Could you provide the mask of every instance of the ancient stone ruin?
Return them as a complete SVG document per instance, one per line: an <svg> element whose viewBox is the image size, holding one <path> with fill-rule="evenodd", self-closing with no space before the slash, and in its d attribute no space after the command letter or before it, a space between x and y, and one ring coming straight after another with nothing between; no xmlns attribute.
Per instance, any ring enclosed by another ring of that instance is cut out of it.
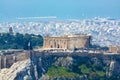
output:
<svg viewBox="0 0 120 80"><path fill-rule="evenodd" d="M71 35L56 37L48 37L50 36L44 37L44 49L69 49L84 48L88 48L90 45L90 40L91 36L90 35L82 34L74 34L76 35Z"/></svg>

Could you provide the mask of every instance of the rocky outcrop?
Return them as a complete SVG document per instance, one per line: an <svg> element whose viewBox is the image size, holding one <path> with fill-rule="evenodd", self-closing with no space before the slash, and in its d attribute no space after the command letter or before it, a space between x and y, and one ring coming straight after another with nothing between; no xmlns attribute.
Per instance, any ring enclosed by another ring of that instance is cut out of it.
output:
<svg viewBox="0 0 120 80"><path fill-rule="evenodd" d="M20 72L25 72L25 73L28 73L29 76L29 69L26 69L27 67L29 67L31 64L30 64L30 60L28 59L29 60L19 61L13 64L9 69L5 68L0 70L0 77L1 79L0 80L14 80L18 75ZM26 70L25 69L26 69ZM29 77L30 77L30 76Z"/></svg>
<svg viewBox="0 0 120 80"><path fill-rule="evenodd" d="M96 54L93 55L89 54L85 54L77 53L79 54L72 52L74 53L68 53L70 54L60 52L62 53L53 54L55 53L50 54L47 52L32 52L31 55L30 59L27 59L23 61L18 61L15 63L9 68L4 68L0 70L0 80L72 80L81 80L96 79L103 78L101 79L108 78L114 76L116 77L119 76L120 72L120 59L119 57L120 55L106 55L100 54L102 55Z"/></svg>

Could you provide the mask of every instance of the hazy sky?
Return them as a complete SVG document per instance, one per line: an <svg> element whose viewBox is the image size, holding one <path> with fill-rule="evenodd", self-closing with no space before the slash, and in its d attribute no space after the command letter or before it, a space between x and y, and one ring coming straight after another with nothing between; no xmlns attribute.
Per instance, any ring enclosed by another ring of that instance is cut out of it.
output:
<svg viewBox="0 0 120 80"><path fill-rule="evenodd" d="M31 17L48 16L57 16L58 19L67 19L71 18L75 19L84 18L90 18L99 16L101 17L105 17L120 18L120 0L0 0L0 19L7 18L5 19L9 18L24 17Z"/></svg>

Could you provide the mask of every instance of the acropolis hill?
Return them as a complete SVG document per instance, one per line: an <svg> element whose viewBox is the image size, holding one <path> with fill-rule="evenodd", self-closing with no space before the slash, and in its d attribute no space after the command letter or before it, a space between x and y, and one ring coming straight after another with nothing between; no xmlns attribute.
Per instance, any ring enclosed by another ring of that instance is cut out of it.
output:
<svg viewBox="0 0 120 80"><path fill-rule="evenodd" d="M73 34L71 35L67 35L63 36L53 37L48 36L44 37L44 43L43 48L34 51L35 50L30 50L26 51L22 50L9 50L1 51L0 56L0 68L7 68L9 67L14 63L18 61L20 61L28 59L32 57L37 54L37 57L38 56L42 56L43 54L44 53L48 55L49 55L48 53L50 53L51 56L51 54L55 53L55 55L59 55L64 56L64 53L68 53L65 55L69 55L69 53L76 53L76 51L78 55L87 55L85 54L81 54L83 53L87 53L88 55L91 54L89 55L95 54L97 56L98 54L101 55L105 54L109 52L119 53L117 51L119 50L115 47L110 46L112 47L110 47L109 51L104 50L99 48L91 48L91 36L86 34ZM35 51L37 51L37 53L35 52ZM57 52L59 54L56 54ZM29 45L28 48L30 47ZM111 54L113 53L108 53Z"/></svg>
<svg viewBox="0 0 120 80"><path fill-rule="evenodd" d="M118 51L118 48L111 46L109 50L109 51L99 48L91 48L91 36L86 34L73 34L75 35L70 35L54 37L49 37L51 36L44 37L44 43L43 48L30 50L29 46L30 48L30 45L28 45L28 48L29 50L4 50L0 52L0 78L1 80L5 80L10 78L10 80L18 80L23 79L21 80L26 80L26 76L28 76L27 79L30 80L44 80L44 78L47 78L46 74L48 74L50 66L51 67L54 63L54 65L59 67L60 64L62 68L63 67L73 66L76 70L78 67L79 66L75 67L77 65L81 65L81 63L85 63L89 61L91 62L91 66L93 62L94 63L100 66L101 65L106 67L110 67L108 69L104 70L104 67L102 70L104 74L102 75L105 76L110 76L114 74L117 75L120 73L120 71L115 69L119 68L120 70L119 63L120 59L120 55ZM79 76L73 77L67 75L69 80L69 78L71 78L75 80L79 79L83 78L81 79L87 78L83 76L77 77ZM55 75L53 76L52 74L52 79L56 77ZM76 74L79 74L75 72L73 72ZM113 52L114 53L109 53L109 52ZM45 80L49 80L49 77L48 79ZM51 76L50 74L49 76ZM57 79L59 80L59 78ZM76 63L73 63L74 62ZM99 63L101 64L98 64Z"/></svg>
<svg viewBox="0 0 120 80"><path fill-rule="evenodd" d="M63 67L69 68L73 67L72 69L77 69L77 65L88 64L88 62L90 62L92 63L88 65L91 66L95 64L96 64L100 67L102 67L101 71L102 71L107 74L106 75L106 76L117 75L120 73L120 54L111 54L95 53L77 52L55 52L47 50L43 50L45 51L12 51L4 52L3 55L0 55L0 69L1 67L0 74L0 79L3 80L9 79L12 80L20 80L22 77L22 80L26 80L26 76L28 76L27 79L30 80L44 80L44 78L48 78L49 79L45 79L48 80L50 79L45 75L48 74L50 76L48 73L48 72L52 65L54 65L58 67L61 65ZM66 74L66 78L71 78L76 80L78 79L85 78L87 78L83 76L79 77L73 77ZM54 75L50 75L54 77L51 78L53 78L57 77ZM104 70L104 67L108 67L108 68ZM103 75L104 77L105 75L105 74ZM74 71L76 70L72 70ZM77 72L73 72L75 73ZM62 77L61 75L60 77ZM36 76L37 75L39 76Z"/></svg>

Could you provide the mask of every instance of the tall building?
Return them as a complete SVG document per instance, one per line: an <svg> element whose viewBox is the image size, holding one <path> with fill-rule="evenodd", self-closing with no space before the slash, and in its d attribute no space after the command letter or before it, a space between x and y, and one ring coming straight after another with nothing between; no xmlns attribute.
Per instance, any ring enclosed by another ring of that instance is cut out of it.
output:
<svg viewBox="0 0 120 80"><path fill-rule="evenodd" d="M90 40L91 36L90 35L82 34L74 34L76 35L71 35L56 37L44 37L44 49L71 49L82 48L86 48L90 47Z"/></svg>
<svg viewBox="0 0 120 80"><path fill-rule="evenodd" d="M12 27L9 27L9 34L13 34L13 30Z"/></svg>

